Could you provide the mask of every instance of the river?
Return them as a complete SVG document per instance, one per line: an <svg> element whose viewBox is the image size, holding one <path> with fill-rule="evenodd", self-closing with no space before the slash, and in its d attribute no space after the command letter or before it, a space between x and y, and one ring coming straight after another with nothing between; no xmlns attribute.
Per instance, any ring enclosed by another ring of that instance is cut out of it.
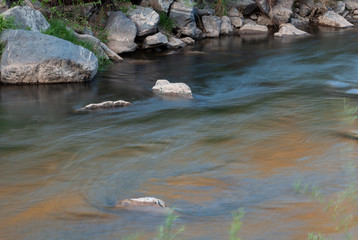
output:
<svg viewBox="0 0 358 240"><path fill-rule="evenodd" d="M358 128L357 99L328 86L327 81L343 81L358 86L358 28L340 31L322 28L306 39L285 40L268 37L227 37L200 41L187 53L167 55L139 53L99 73L93 82L84 84L25 86L0 86L0 239L44 239L121 239L140 233L139 239L152 239L165 218L162 214L125 211L113 208L115 201L131 197L154 196L162 199L180 215L173 227L186 226L181 239L229 239L229 230L233 211L243 207L245 214L240 235L243 240L285 240L306 239L309 232L320 232L333 239L344 239L346 232L357 237L357 202L349 197L356 194L358 149L358 141L341 134ZM155 97L150 89L157 79L167 79L172 82L186 82L192 89L195 100L169 100ZM120 99L131 101L132 107L84 114L77 114L75 110L89 103Z"/></svg>

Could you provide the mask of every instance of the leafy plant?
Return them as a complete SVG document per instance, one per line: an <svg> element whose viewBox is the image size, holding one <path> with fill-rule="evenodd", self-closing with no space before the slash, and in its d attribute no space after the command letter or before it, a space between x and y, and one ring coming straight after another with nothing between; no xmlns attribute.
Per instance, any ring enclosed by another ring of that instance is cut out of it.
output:
<svg viewBox="0 0 358 240"><path fill-rule="evenodd" d="M307 237L308 240L328 240L328 238L326 238L323 234L319 233L309 233Z"/></svg>
<svg viewBox="0 0 358 240"><path fill-rule="evenodd" d="M232 221L230 228L230 240L241 240L241 238L237 236L239 231L240 231L242 224L242 218L244 217L245 213L243 209L241 208L238 209L238 210L232 213L233 220Z"/></svg>
<svg viewBox="0 0 358 240"><path fill-rule="evenodd" d="M174 19L168 16L165 12L161 12L159 15L159 26L163 29L168 33L172 33L174 26L175 28L175 23Z"/></svg>
<svg viewBox="0 0 358 240"><path fill-rule="evenodd" d="M179 235L184 231L184 227L183 226L181 227L177 230L173 232L172 228L173 222L174 221L178 218L178 215L175 215L173 211L174 210L170 210L168 214L164 225L161 225L159 228L157 238L154 240L172 240L176 239L178 235Z"/></svg>
<svg viewBox="0 0 358 240"><path fill-rule="evenodd" d="M8 29L16 29L16 25L14 19L12 18L8 18L6 19L2 16L0 16L0 33L5 30Z"/></svg>

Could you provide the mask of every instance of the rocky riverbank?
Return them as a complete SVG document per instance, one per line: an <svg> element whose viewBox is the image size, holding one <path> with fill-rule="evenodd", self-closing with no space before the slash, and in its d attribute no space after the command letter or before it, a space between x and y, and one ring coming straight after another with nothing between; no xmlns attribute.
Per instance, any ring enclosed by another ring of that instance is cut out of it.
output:
<svg viewBox="0 0 358 240"><path fill-rule="evenodd" d="M69 29L77 39L88 42L92 45L97 57L91 52L84 48L60 39L41 33L51 26L42 13L46 14L47 9L40 4L29 3L23 7L17 6L2 13L3 19L13 19L17 28L24 30L5 30L1 36L1 41L5 46L1 63L1 82L9 84L30 84L89 81L95 76L98 66L98 57L115 61L122 61L121 54L133 52L139 49L149 50L153 49L162 51L182 48L204 38L214 38L226 35L268 35L270 27L275 32L274 36L282 38L310 36L305 32L300 30L311 24L315 24L338 28L347 28L352 27L354 22L358 21L358 0L333 1L329 2L306 0L299 1L287 0L279 0L275 2L264 0L246 0L231 2L227 4L217 12L207 4L199 4L191 0L143 0L135 5L129 3L128 11L124 13L120 11L107 11L102 23L107 34L108 41L105 43L96 38L91 31L79 31L75 28ZM81 11L87 19L96 18L96 13L91 6L85 5Z"/></svg>

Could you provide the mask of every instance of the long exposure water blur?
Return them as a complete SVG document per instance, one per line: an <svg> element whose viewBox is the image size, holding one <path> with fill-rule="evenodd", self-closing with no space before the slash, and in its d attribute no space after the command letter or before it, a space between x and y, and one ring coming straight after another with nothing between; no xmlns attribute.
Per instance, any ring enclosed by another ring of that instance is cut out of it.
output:
<svg viewBox="0 0 358 240"><path fill-rule="evenodd" d="M240 235L245 240L268 240L306 239L309 232L323 233L331 239L344 239L347 232L357 237L357 204L341 204L335 215L328 207L338 201L357 182L355 169L358 158L357 139L347 137L344 133L358 129L356 106L357 99L329 86L329 82L336 81L358 86L358 28L340 31L321 29L308 38L292 40L275 39L271 36L249 38L231 37L199 41L195 47L184 53L168 55L154 54L138 54L99 73L93 83L26 86L0 86L0 239L119 239L137 234L143 239L152 239L165 219L163 214L124 211L113 207L116 201L130 197L153 196L162 199L180 215L173 227L186 226L181 239L228 239L232 212L242 207L246 211ZM154 96L151 89L157 79L167 79L172 82L186 82L193 91L194 100L164 99ZM132 102L132 107L82 114L74 110L91 103L120 99Z"/></svg>

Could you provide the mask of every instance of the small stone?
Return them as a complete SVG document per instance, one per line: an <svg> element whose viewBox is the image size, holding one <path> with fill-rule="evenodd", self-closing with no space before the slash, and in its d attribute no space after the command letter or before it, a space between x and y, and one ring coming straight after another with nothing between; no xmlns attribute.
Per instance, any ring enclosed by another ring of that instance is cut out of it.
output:
<svg viewBox="0 0 358 240"><path fill-rule="evenodd" d="M133 198L121 200L122 201L117 202L115 206L121 208L132 210L147 210L154 209L152 210L159 209L163 209L167 208L167 207L164 201L160 199L152 197L143 197L139 198Z"/></svg>
<svg viewBox="0 0 358 240"><path fill-rule="evenodd" d="M242 27L244 23L242 18L240 17L230 17L231 22L233 26L233 27L237 28L241 28Z"/></svg>
<svg viewBox="0 0 358 240"><path fill-rule="evenodd" d="M243 16L239 11L237 8L234 7L230 9L227 14L229 17L243 17Z"/></svg>
<svg viewBox="0 0 358 240"><path fill-rule="evenodd" d="M167 47L170 49L175 49L182 48L186 46L186 43L180 39L174 37L170 37L168 43L167 42Z"/></svg>
<svg viewBox="0 0 358 240"><path fill-rule="evenodd" d="M184 37L186 38L181 38L182 41L188 45L194 45L195 44L195 40L189 37Z"/></svg>
<svg viewBox="0 0 358 240"><path fill-rule="evenodd" d="M223 16L221 19L221 25L220 34L227 35L232 34L233 32L233 30L230 18L227 16Z"/></svg>
<svg viewBox="0 0 358 240"><path fill-rule="evenodd" d="M143 44L143 48L148 49L148 48L152 48L160 46L165 45L168 43L168 40L166 36L160 32L154 35L149 36L145 38Z"/></svg>
<svg viewBox="0 0 358 240"><path fill-rule="evenodd" d="M165 96L183 97L186 98L192 98L192 92L189 86L184 83L171 83L167 80L162 79L158 80L157 79L155 86L152 88L155 94Z"/></svg>

